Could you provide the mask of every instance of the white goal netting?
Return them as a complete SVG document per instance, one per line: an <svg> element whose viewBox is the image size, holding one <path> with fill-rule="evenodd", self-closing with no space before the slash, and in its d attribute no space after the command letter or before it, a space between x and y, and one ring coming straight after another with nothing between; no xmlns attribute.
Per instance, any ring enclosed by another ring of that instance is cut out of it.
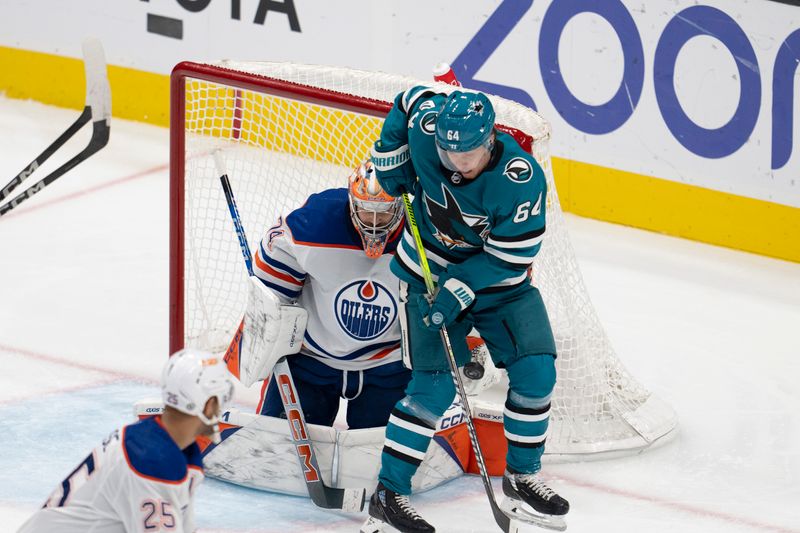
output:
<svg viewBox="0 0 800 533"><path fill-rule="evenodd" d="M172 344L224 351L235 332L246 302L246 270L211 153L219 149L225 161L248 240L252 251L277 217L299 206L310 193L329 187L343 187L352 168L367 157L371 143L378 136L383 116L397 93L414 85L430 83L394 75L338 68L279 63L225 62L209 65L183 63L173 71L172 178ZM673 432L677 424L675 412L636 381L618 359L589 300L568 236L553 179L549 148L550 125L537 113L514 102L490 95L497 111L497 123L517 133L518 140L533 139L532 152L548 176L547 235L534 264L534 280L543 295L556 337L558 353L558 381L553 399L547 449L548 455L605 454L642 450ZM441 85L443 92L453 88Z"/></svg>

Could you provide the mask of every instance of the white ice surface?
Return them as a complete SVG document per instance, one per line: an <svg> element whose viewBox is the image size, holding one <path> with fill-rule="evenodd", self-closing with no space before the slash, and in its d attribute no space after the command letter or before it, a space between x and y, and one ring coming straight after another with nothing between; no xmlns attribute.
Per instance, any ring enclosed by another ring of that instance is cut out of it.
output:
<svg viewBox="0 0 800 533"><path fill-rule="evenodd" d="M669 444L633 457L598 462L547 465L545 470L553 485L573 504L568 519L570 532L800 532L800 265L570 216L566 218L591 296L620 357L639 380L678 410L681 433ZM167 352L168 268L168 131L159 128L114 119L108 147L0 220L0 432L0 531L14 531L87 452L114 427L129 422L133 401L156 393L155 383ZM306 499L252 491L208 479L199 495L199 531L332 532L357 531L363 517L319 511ZM78 112L0 98L0 188L21 170L77 117ZM442 532L495 531L479 478L470 476L413 498L418 510ZM238 391L238 405L251 409L257 401L256 388ZM88 133L63 149L68 156L84 146ZM48 165L31 178L41 177L56 165Z"/></svg>

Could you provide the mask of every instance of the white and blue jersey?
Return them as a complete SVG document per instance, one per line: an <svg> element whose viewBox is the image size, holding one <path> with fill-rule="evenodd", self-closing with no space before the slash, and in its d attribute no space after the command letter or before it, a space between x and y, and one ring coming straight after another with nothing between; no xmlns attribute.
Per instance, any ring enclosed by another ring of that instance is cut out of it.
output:
<svg viewBox="0 0 800 533"><path fill-rule="evenodd" d="M161 423L160 417L152 417L116 430L81 462L52 493L43 507L24 523L18 533L58 532L63 533L143 533L155 531L172 531L179 533L195 531L193 503L193 496L204 477L199 447L194 443L183 450L179 449Z"/></svg>
<svg viewBox="0 0 800 533"><path fill-rule="evenodd" d="M337 370L352 371L365 370L401 361L398 316L397 280L388 267L400 238L400 226L390 237L382 256L374 260L366 256L361 239L351 220L347 189L327 189L311 195L305 205L282 217L268 230L255 254L254 274L284 301L297 303L308 311L308 321L301 352Z"/></svg>

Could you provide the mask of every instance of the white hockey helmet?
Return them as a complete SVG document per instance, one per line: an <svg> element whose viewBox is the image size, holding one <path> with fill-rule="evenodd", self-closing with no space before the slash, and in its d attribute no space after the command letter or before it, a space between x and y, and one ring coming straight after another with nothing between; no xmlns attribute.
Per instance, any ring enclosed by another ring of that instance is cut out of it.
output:
<svg viewBox="0 0 800 533"><path fill-rule="evenodd" d="M377 179L373 163L368 160L356 167L349 177L349 185L348 189L351 218L353 223L361 237L365 252L368 257L375 259L381 256L388 240L394 230L402 223L403 215L402 198L389 196L382 188Z"/></svg>
<svg viewBox="0 0 800 533"><path fill-rule="evenodd" d="M211 426L218 424L218 413L209 418L205 416L204 410L207 402L211 397L216 397L219 405L219 413L224 411L232 398L234 388L232 376L222 358L197 349L188 348L179 351L172 355L163 369L162 380L162 398L165 405L187 414L198 417L204 424Z"/></svg>

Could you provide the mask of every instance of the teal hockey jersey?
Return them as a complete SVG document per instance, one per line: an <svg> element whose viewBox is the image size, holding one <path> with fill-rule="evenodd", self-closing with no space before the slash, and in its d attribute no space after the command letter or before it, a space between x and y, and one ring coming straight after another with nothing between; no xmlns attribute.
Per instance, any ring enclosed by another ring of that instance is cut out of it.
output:
<svg viewBox="0 0 800 533"><path fill-rule="evenodd" d="M475 292L491 292L517 286L530 280L529 268L541 246L545 228L547 185L543 170L533 157L524 151L510 135L498 131L488 167L476 178L469 180L442 165L437 152L434 135L437 115L448 97L425 86L416 86L398 95L381 131L380 140L381 146L400 147L407 145L411 163L418 178L414 186L413 207L434 280L446 269L448 275L464 282ZM400 278L411 283L423 280L413 238L407 228L391 265L392 271ZM378 181L382 175L380 162L376 161Z"/></svg>

